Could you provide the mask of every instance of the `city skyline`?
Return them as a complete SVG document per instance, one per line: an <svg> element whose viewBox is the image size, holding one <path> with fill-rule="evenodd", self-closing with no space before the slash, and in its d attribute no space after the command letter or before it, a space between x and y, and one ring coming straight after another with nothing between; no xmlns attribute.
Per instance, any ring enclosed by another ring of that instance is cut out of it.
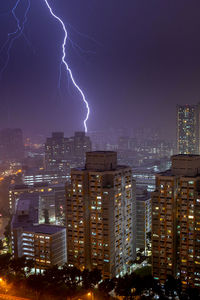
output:
<svg viewBox="0 0 200 300"><path fill-rule="evenodd" d="M170 0L166 1L126 0L94 1L84 0L2 0L0 6L0 228L0 299L2 294L17 299L59 299L89 299L93 300L140 299L157 299L200 300L200 90L199 86L200 68L200 20L199 16L200 4L197 0Z"/></svg>

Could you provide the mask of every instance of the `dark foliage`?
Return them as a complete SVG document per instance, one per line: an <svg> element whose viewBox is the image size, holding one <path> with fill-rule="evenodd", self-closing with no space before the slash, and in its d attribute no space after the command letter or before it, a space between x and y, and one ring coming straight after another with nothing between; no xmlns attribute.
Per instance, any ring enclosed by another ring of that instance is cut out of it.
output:
<svg viewBox="0 0 200 300"><path fill-rule="evenodd" d="M25 296L27 294L34 295L34 299L46 299L47 296L53 299L67 299L67 297L84 297L90 290L98 294L98 299L110 299L110 293L114 292L117 296L121 296L129 300L138 298L139 299L153 299L157 294L161 300L169 299L174 299L177 294L180 300L188 300L199 299L199 291L190 287L186 291L182 291L182 289L180 281L170 276L167 279L164 286L161 286L158 281L154 280L151 274L151 268L142 268L129 275L127 274L122 277L110 279L106 279L102 281L101 272L97 269L90 271L86 269L82 271L74 267L70 267L66 264L61 268L57 266L53 266L45 271L41 274L33 274L34 262L23 257L15 259L12 259L10 255L6 254L7 255L0 255L0 277L3 277L10 285L10 282L17 292L21 291L21 296Z"/></svg>

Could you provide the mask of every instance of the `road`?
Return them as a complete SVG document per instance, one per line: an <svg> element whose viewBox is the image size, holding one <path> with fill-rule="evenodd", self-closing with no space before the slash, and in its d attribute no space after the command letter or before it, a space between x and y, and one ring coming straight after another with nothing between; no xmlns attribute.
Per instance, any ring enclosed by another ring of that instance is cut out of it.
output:
<svg viewBox="0 0 200 300"><path fill-rule="evenodd" d="M0 300L31 300L27 298L25 298L17 297L3 294L0 294Z"/></svg>

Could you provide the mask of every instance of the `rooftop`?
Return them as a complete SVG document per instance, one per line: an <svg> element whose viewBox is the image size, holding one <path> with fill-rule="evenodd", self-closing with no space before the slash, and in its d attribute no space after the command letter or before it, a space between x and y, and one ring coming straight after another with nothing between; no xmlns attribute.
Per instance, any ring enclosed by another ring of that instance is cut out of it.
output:
<svg viewBox="0 0 200 300"><path fill-rule="evenodd" d="M23 193L18 200L16 212L13 216L12 221L12 226L13 228L22 227L29 227L33 225L31 224L38 224L38 216L39 198L39 194L37 193L31 193L33 194L27 193Z"/></svg>
<svg viewBox="0 0 200 300"><path fill-rule="evenodd" d="M176 154L178 155L174 155L173 154L172 159L175 158L187 158L185 159L190 158L200 158L200 155L194 154Z"/></svg>
<svg viewBox="0 0 200 300"><path fill-rule="evenodd" d="M99 155L103 154L105 155L108 154L116 154L116 151L101 151L97 150L99 151L90 151L86 153L93 154L101 154Z"/></svg>
<svg viewBox="0 0 200 300"><path fill-rule="evenodd" d="M50 234L48 235L54 234L66 228L62 226L52 225L44 224L40 224L38 225L34 225L32 228L32 232L43 234Z"/></svg>
<svg viewBox="0 0 200 300"><path fill-rule="evenodd" d="M54 234L64 229L65 229L65 227L54 225L42 224L38 224L38 217L39 197L39 193L33 193L31 194L27 193L22 195L18 201L17 210L12 219L12 221L11 225L13 229L22 228L23 231L27 232L31 232L43 234L50 234L48 235Z"/></svg>
<svg viewBox="0 0 200 300"><path fill-rule="evenodd" d="M168 169L168 170L157 173L157 175L166 176L175 176L172 174L172 170L170 169Z"/></svg>
<svg viewBox="0 0 200 300"><path fill-rule="evenodd" d="M118 170L128 168L128 169L132 168L126 165L117 165L115 169L107 170L96 169L92 170L87 170L90 172L99 172L97 173L102 172L106 172L106 173L110 171L111 172L116 171L120 171ZM80 168L76 167L78 168L73 168L70 170L75 171L84 171L88 169L84 168Z"/></svg>
<svg viewBox="0 0 200 300"><path fill-rule="evenodd" d="M164 176L173 176L173 177L177 175L175 173L174 175L171 169L170 169L162 172L157 173L157 175ZM193 178L200 177L200 173L198 173L194 175L190 175L188 174L189 175L182 174L184 175L180 175L178 176L189 178Z"/></svg>
<svg viewBox="0 0 200 300"><path fill-rule="evenodd" d="M29 211L29 210L31 203L31 199L24 199L24 200L22 199L18 202L17 211Z"/></svg>

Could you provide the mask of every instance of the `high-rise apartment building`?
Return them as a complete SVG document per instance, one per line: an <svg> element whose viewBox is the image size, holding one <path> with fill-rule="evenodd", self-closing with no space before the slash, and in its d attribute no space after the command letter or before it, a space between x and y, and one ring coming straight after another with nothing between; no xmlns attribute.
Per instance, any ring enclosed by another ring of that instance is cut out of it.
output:
<svg viewBox="0 0 200 300"><path fill-rule="evenodd" d="M199 109L199 105L177 105L177 150L178 154L200 154L200 145L199 140L200 132L199 128L200 124L199 119L200 110Z"/></svg>
<svg viewBox="0 0 200 300"><path fill-rule="evenodd" d="M6 129L2 129L0 132L0 160L22 160L24 156L24 150L23 137L22 130L20 129L12 129L8 128Z"/></svg>
<svg viewBox="0 0 200 300"><path fill-rule="evenodd" d="M152 250L153 272L154 278L158 279L163 283L166 279L168 274L181 279L183 287L190 286L200 288L200 155L176 155L172 157L172 169L156 175L156 189L152 196Z"/></svg>
<svg viewBox="0 0 200 300"><path fill-rule="evenodd" d="M86 163L85 168L76 169L72 169L71 174L71 184L67 186L67 242L68 264L76 266L80 268L87 268L91 269L96 268L100 269L104 278L112 277L128 271L135 257L135 235L134 231L135 213L135 183L132 178L132 173L131 168L124 166L117 166L117 156L116 152L95 151L86 153Z"/></svg>

